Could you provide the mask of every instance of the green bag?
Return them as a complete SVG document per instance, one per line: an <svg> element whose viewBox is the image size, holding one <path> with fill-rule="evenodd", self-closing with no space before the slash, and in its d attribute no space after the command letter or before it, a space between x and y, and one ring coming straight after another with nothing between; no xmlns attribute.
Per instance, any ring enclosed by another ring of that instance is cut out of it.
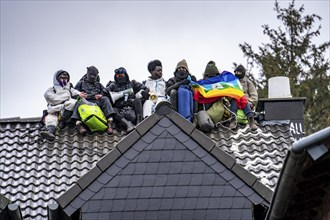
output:
<svg viewBox="0 0 330 220"><path fill-rule="evenodd" d="M212 105L207 111L207 112L209 115L214 124L220 122L223 117L225 110L223 102L223 100L221 99L212 104Z"/></svg>
<svg viewBox="0 0 330 220"><path fill-rule="evenodd" d="M87 104L83 104L78 107L78 111L80 115L82 122L89 127L90 130L94 132L95 131L104 131L108 128L107 124L107 120L99 106L98 106L93 103L91 103L95 105Z"/></svg>
<svg viewBox="0 0 330 220"><path fill-rule="evenodd" d="M243 110L239 109L238 108L237 115L237 123L242 124L248 124L248 120L246 115L244 114Z"/></svg>

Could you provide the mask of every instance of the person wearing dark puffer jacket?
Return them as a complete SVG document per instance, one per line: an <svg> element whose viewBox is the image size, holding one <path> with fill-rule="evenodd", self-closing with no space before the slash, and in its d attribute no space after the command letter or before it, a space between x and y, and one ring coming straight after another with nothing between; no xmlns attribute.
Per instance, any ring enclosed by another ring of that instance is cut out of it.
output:
<svg viewBox="0 0 330 220"><path fill-rule="evenodd" d="M141 89L145 89L145 86L135 80L130 80L129 76L126 69L123 67L114 70L115 74L114 75L114 81L109 81L105 88L110 92L110 96L116 115L114 116L114 120L117 128L126 130L126 133L128 133L134 129L134 124L140 123L143 119L143 114L142 103L140 98L136 98L135 96Z"/></svg>
<svg viewBox="0 0 330 220"><path fill-rule="evenodd" d="M106 88L99 82L99 75L98 77L99 72L97 68L93 66L89 66L91 67L87 67L87 72L86 77L84 77L76 84L75 89L79 90L79 91L83 92L83 98L90 102L97 104L103 112L107 120L108 124L107 133L112 135L113 131L113 116L115 112L110 102ZM71 118L76 120L76 125L78 130L81 135L87 133L87 129L80 119L80 116L78 110L79 106L83 103L77 104L75 105L75 109Z"/></svg>

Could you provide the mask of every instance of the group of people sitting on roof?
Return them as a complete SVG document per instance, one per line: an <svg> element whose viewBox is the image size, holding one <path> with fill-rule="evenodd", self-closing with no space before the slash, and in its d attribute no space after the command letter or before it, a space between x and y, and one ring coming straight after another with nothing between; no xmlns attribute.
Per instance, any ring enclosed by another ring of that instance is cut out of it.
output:
<svg viewBox="0 0 330 220"><path fill-rule="evenodd" d="M213 61L208 62L203 75L203 79L197 81L195 76L190 73L186 60L181 60L177 65L174 72L174 76L167 81L163 78L161 61L155 60L149 62L147 68L151 75L142 83L130 79L127 70L123 67L114 70L114 81L110 80L105 87L100 83L99 70L93 66L87 67L87 72L74 87L70 81L70 74L64 70L56 71L53 78L53 85L44 94L48 107L43 119L46 129L40 132L43 139L54 139L56 130L64 128L68 122L73 122L81 136L90 131L105 131L112 135L115 129L120 131L131 132L135 126L154 112L157 105L161 102L169 102L174 110L193 123L202 131L209 132L217 123L228 122L230 129L235 129L237 125L238 111L242 112L252 130L257 130L253 110L256 105L258 98L257 90L253 84L245 75L245 68L240 64L234 71L235 75L225 70L221 74Z"/></svg>

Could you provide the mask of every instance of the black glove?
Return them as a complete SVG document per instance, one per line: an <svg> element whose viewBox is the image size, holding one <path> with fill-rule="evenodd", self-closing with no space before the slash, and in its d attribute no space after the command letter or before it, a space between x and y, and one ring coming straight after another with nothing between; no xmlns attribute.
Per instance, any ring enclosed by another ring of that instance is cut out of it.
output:
<svg viewBox="0 0 330 220"><path fill-rule="evenodd" d="M148 99L149 97L149 91L147 88L146 90L142 90L141 93L141 95L144 97L142 98Z"/></svg>
<svg viewBox="0 0 330 220"><path fill-rule="evenodd" d="M133 102L133 99L128 99L127 101L123 101L123 105L126 106L132 106Z"/></svg>
<svg viewBox="0 0 330 220"><path fill-rule="evenodd" d="M187 79L183 79L181 82L182 85L189 85L190 81Z"/></svg>

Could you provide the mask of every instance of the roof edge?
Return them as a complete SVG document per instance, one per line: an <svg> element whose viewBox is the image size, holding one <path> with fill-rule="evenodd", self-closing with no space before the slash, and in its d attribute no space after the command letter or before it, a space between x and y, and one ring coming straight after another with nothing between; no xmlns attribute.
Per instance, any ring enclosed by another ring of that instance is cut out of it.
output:
<svg viewBox="0 0 330 220"><path fill-rule="evenodd" d="M42 117L34 117L26 118L16 117L12 117L10 118L0 118L0 123L10 123L25 122L25 123L32 122L40 122L41 118Z"/></svg>
<svg viewBox="0 0 330 220"><path fill-rule="evenodd" d="M311 160L306 150L318 143L324 141L330 137L330 126L324 129L317 132L294 143L290 151L289 150L282 169L271 201L271 205L268 211L266 218L267 219L277 220L282 219L283 214L286 210L286 202L290 196L288 193L288 191L292 190L297 173L300 171L302 164L306 162L306 158Z"/></svg>

